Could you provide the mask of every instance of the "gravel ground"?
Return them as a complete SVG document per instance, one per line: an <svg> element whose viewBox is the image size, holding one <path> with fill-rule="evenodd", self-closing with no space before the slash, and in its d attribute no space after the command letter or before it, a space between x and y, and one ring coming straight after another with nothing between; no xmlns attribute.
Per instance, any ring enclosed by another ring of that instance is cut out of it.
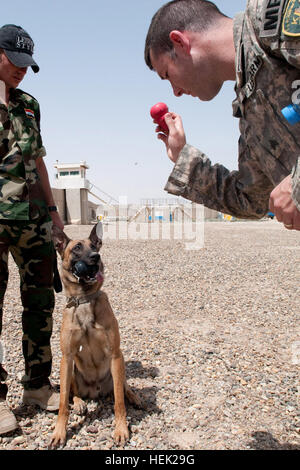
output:
<svg viewBox="0 0 300 470"><path fill-rule="evenodd" d="M106 277L104 289L108 294L120 327L122 349L126 362L128 382L142 399L145 409L137 410L131 406L127 407L131 436L125 449L292 449L300 450L299 371L300 358L299 285L300 233L287 231L275 221L229 223L207 222L205 226L205 248L198 251L185 251L183 241L105 241L102 250L102 258L105 265ZM14 264L11 260L10 279L5 301L4 326L1 340L6 350L5 366L10 375L8 401L18 420L19 428L16 432L0 437L0 449L46 449L54 427L57 413L44 412L35 407L22 405L22 390L19 380L23 373L23 361L21 349L21 305L18 292L19 278ZM68 440L65 449L116 449L112 439L114 417L112 399L100 403L89 401L87 415L80 417L71 411L68 428ZM59 337L61 314L65 302L63 293L57 295L52 346L54 356L52 382L58 389L60 356ZM67 226L65 230L71 238L82 238L89 234L91 226Z"/></svg>

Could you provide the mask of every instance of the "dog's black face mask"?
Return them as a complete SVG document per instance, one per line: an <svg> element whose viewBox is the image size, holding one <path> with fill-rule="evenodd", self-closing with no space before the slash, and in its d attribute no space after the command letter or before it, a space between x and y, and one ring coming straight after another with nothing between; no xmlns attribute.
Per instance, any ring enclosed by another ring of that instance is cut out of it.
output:
<svg viewBox="0 0 300 470"><path fill-rule="evenodd" d="M71 263L70 270L79 283L88 283L96 281L96 276L99 271L103 272L103 266L99 254L94 246L88 242L82 241L78 241L73 247L71 251L72 254L71 259Z"/></svg>

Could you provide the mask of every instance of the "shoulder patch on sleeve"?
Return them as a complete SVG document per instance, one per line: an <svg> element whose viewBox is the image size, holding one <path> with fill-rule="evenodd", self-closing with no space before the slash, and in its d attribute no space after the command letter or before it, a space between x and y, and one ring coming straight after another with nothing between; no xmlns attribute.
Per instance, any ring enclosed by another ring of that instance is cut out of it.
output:
<svg viewBox="0 0 300 470"><path fill-rule="evenodd" d="M274 37L278 35L282 20L283 11L286 4L287 0L264 0L263 3L262 18L262 22L260 30L260 38L267 37Z"/></svg>
<svg viewBox="0 0 300 470"><path fill-rule="evenodd" d="M18 88L18 89L15 90L23 100L28 102L33 100L38 103L37 99L33 96L27 92L24 91Z"/></svg>
<svg viewBox="0 0 300 470"><path fill-rule="evenodd" d="M298 37L300 36L300 0L288 0L286 10L284 16L282 27L282 33L287 36Z"/></svg>

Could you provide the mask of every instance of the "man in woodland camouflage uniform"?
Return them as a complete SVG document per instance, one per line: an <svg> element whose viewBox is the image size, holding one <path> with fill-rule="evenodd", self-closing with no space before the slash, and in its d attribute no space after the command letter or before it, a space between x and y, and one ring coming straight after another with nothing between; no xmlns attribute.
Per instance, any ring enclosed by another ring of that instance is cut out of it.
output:
<svg viewBox="0 0 300 470"><path fill-rule="evenodd" d="M226 80L236 80L236 98L233 104L234 116L240 118L239 167L237 171L229 171L220 164L212 165L209 159L199 150L187 144L180 116L174 113L168 113L165 118L169 131L168 136L157 127L158 136L166 145L168 156L175 164L165 188L169 192L203 204L210 208L242 218L262 218L270 208L286 228L300 230L300 123L292 126L284 118L280 110L299 99L300 39L300 0L249 0L245 12L237 15L233 20L223 15L213 3L205 0L175 0L162 7L153 18L147 36L145 48L145 58L147 65L163 79L169 80L177 97L187 94L208 102L217 95Z"/></svg>
<svg viewBox="0 0 300 470"><path fill-rule="evenodd" d="M5 25L0 30L0 78L1 82L0 123L0 279L0 335L2 328L2 306L8 278L8 253L11 253L19 269L21 284L23 338L22 343L25 362L25 374L22 381L24 387L23 402L29 404L35 404L44 409L55 410L59 408L59 396L52 388L49 379L52 361L50 343L52 328L52 314L54 306L53 275L53 263L54 251L51 238L51 228L52 222L64 228L55 207L46 168L43 159L46 153L42 143L40 132L40 116L39 105L34 97L16 88L24 77L29 66L36 72L40 70L33 58L33 42L27 32L15 25ZM4 382L8 374L0 363L0 434L12 431L17 427L16 419L6 403L7 386Z"/></svg>

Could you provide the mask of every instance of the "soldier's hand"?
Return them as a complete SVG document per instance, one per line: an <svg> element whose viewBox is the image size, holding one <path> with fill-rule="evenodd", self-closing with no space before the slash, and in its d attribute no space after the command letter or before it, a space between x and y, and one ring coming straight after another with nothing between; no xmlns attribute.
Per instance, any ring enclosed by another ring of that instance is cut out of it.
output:
<svg viewBox="0 0 300 470"><path fill-rule="evenodd" d="M169 129L169 133L165 133L159 126L156 128L156 132L158 132L158 138L165 143L168 156L172 162L176 163L180 152L183 148L186 143L186 139L182 121L180 116L174 113L167 113L164 118L167 125Z"/></svg>
<svg viewBox="0 0 300 470"><path fill-rule="evenodd" d="M292 198L292 190L291 175L289 175L273 190L270 196L269 207L270 211L274 213L278 221L283 223L285 227L289 230L300 230L300 213L295 204Z"/></svg>

